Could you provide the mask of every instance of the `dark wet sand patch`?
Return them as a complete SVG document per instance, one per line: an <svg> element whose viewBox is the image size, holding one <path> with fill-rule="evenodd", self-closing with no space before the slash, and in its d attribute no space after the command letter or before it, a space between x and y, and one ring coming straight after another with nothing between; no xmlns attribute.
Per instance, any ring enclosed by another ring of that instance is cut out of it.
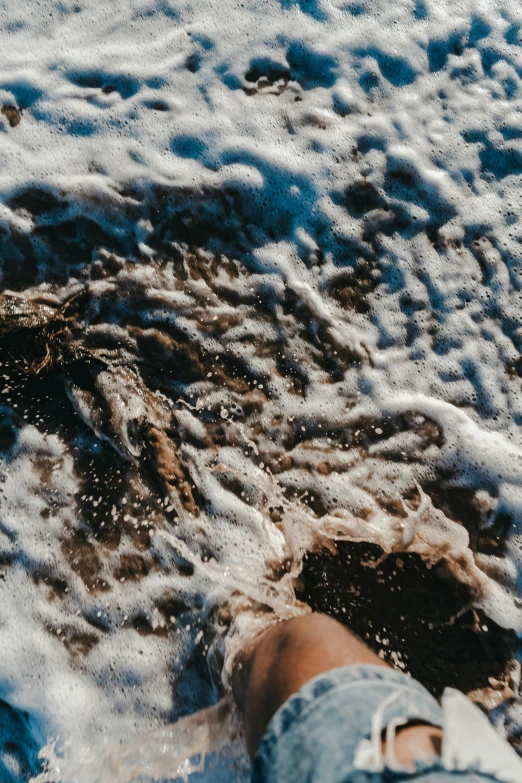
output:
<svg viewBox="0 0 522 783"><path fill-rule="evenodd" d="M381 561L383 552L379 546L364 543L338 542L338 555L325 551L307 554L300 580L299 597L314 609L331 615L347 626L396 668L409 672L438 697L445 687L454 687L464 692L493 687L490 679L503 683L506 679L506 672L514 656L517 640L514 632L502 629L481 611L471 608L473 596L467 587L448 577L442 563L431 568L416 554L391 554Z"/></svg>
<svg viewBox="0 0 522 783"><path fill-rule="evenodd" d="M22 109L18 107L11 105L3 105L1 109L1 113L5 116L11 128L16 127L20 123L22 116Z"/></svg>

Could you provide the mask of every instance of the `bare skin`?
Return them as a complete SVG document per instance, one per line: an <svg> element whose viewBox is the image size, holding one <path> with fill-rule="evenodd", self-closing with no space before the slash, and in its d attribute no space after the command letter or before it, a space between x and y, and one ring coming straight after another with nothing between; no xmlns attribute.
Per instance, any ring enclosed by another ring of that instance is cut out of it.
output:
<svg viewBox="0 0 522 783"><path fill-rule="evenodd" d="M292 619L273 626L252 641L236 663L233 680L234 695L244 716L247 746L252 759L270 720L280 706L309 680L320 674L341 666L360 664L387 665L362 642L340 623L325 615L313 614ZM406 725L397 731L394 750L397 761L407 767L413 769L415 759L428 759L440 754L442 733L439 728L426 724Z"/></svg>

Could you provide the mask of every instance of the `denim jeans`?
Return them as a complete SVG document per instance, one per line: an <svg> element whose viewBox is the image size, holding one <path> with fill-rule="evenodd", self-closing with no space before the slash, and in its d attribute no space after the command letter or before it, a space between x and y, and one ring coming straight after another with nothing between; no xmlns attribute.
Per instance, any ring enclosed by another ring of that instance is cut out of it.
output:
<svg viewBox="0 0 522 783"><path fill-rule="evenodd" d="M309 681L282 706L273 717L263 737L253 765L252 783L380 783L384 781L419 781L423 783L478 783L496 781L522 783L522 762L515 753L497 734L480 711L457 692L457 724L470 735L448 749L446 735L443 739L443 752L430 763L417 762L415 772L398 765L393 754L394 729L408 722L422 722L441 727L446 723L443 708L420 684L407 675L385 667L365 665L344 667L330 671ZM386 759L382 751L382 738L386 729Z"/></svg>

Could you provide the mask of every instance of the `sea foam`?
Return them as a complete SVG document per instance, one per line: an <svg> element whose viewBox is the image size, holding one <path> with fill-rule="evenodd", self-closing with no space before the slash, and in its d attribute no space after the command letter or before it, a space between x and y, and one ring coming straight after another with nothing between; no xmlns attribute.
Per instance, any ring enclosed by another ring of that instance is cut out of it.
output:
<svg viewBox="0 0 522 783"><path fill-rule="evenodd" d="M2 348L0 543L3 600L0 607L1 695L3 779L15 782L39 773L38 750L49 760L46 780L83 783L111 770L118 743L132 743L120 772L144 739L143 777L152 769L161 727L217 702L223 693L218 663L206 660L230 622L241 640L253 616L282 617L305 611L294 590L304 553L335 539L370 542L389 552L418 553L428 564L444 561L450 575L471 591L474 607L504 629L522 630L521 261L521 11L508 2L381 1L293 0L214 4L181 0L46 0L28 5L3 0L0 39L0 266L3 313L30 312L22 338ZM502 733L514 738L522 726L522 709L514 676L511 702L491 715ZM439 500L455 487L465 492L478 532ZM245 780L246 761L237 751L234 771L207 773L207 779Z"/></svg>

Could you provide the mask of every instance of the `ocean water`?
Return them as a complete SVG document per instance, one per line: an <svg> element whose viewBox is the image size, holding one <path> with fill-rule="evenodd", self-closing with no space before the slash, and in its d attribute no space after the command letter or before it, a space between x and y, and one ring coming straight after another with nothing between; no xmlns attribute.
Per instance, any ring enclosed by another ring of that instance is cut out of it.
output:
<svg viewBox="0 0 522 783"><path fill-rule="evenodd" d="M0 778L7 783L32 780L56 783L176 779L245 781L249 777L236 719L227 708L223 656L262 623L308 610L297 587L305 554L339 540L379 546L385 553L416 555L466 589L484 635L490 623L517 636L522 632L522 235L520 224L522 157L522 10L507 0L413 0L349 2L338 0L220 0L41 0L29 3L0 1L0 505ZM518 651L514 647L506 700L488 701L496 727L515 744L522 730Z"/></svg>

